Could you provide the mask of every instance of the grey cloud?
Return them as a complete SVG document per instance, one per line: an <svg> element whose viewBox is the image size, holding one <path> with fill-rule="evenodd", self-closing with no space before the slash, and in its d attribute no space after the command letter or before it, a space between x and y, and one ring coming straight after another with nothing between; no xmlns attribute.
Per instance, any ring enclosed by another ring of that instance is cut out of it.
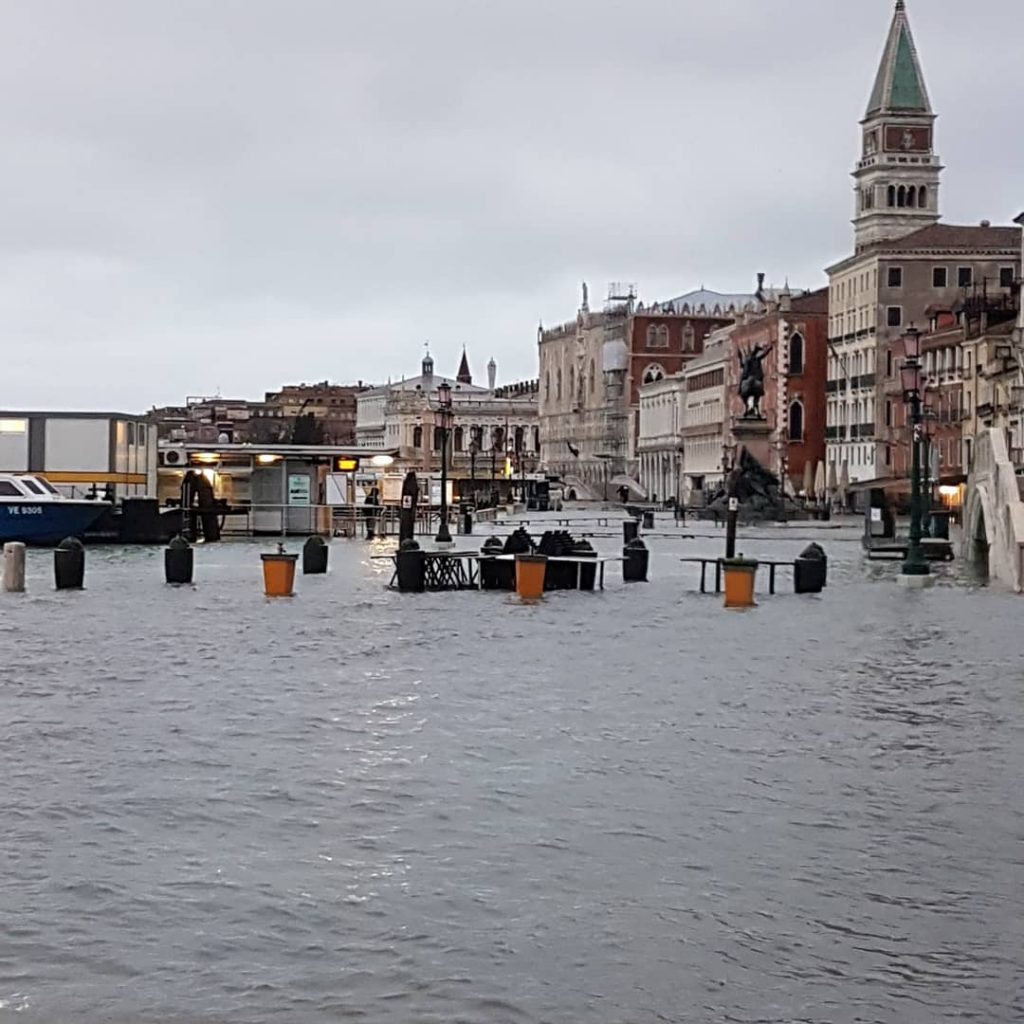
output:
<svg viewBox="0 0 1024 1024"><path fill-rule="evenodd" d="M214 389L249 395L294 379L382 379L414 368L429 337L441 366L454 365L465 342L478 374L493 353L505 379L535 374L535 324L573 316L581 277L598 297L608 280L636 281L649 299L704 284L730 291L747 287L757 269L807 286L820 282L822 267L848 250L857 128L891 16L891 1L794 0L771 7L758 0L715 3L577 0L399 0L371 5L321 0L181 0L166 6L124 1L35 0L8 9L0 50L0 225L0 323L9 357L3 377L4 404L143 407ZM967 20L953 0L910 0L910 13L939 120L939 149L946 161L943 209L951 218L1008 220L1024 203L1015 188L1022 147L1013 131L1024 41L1005 31L1017 12L1010 0L980 0Z"/></svg>

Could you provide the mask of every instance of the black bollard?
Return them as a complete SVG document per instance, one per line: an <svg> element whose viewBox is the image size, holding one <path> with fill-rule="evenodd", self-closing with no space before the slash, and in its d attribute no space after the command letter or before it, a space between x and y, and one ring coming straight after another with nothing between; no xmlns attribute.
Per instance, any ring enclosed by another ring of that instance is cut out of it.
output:
<svg viewBox="0 0 1024 1024"><path fill-rule="evenodd" d="M60 543L55 551L54 558L55 586L57 590L82 589L84 585L85 557L84 545L76 538L67 538Z"/></svg>
<svg viewBox="0 0 1024 1024"><path fill-rule="evenodd" d="M825 588L827 582L827 556L820 545L812 543L804 549L794 562L794 586L796 594L819 593Z"/></svg>
<svg viewBox="0 0 1024 1024"><path fill-rule="evenodd" d="M495 560L503 551L503 544L499 538L491 536L484 543L481 549L480 570L480 585L482 590L491 590L500 589L500 583L498 569L499 563Z"/></svg>
<svg viewBox="0 0 1024 1024"><path fill-rule="evenodd" d="M425 556L418 543L413 538L401 542L396 558L397 564L397 582L399 591L421 593L425 591Z"/></svg>
<svg viewBox="0 0 1024 1024"><path fill-rule="evenodd" d="M172 538L165 550L165 579L168 584L183 585L191 584L193 580L194 566L194 552L190 545L181 535Z"/></svg>
<svg viewBox="0 0 1024 1024"><path fill-rule="evenodd" d="M302 570L304 575L323 574L327 573L329 549L323 538L319 536L310 536L304 544L302 556Z"/></svg>
<svg viewBox="0 0 1024 1024"><path fill-rule="evenodd" d="M632 541L637 539L639 535L639 521L631 518L623 521L623 538L624 544L628 544Z"/></svg>
<svg viewBox="0 0 1024 1024"><path fill-rule="evenodd" d="M643 511L643 526L644 530L654 530L654 511Z"/></svg>
<svg viewBox="0 0 1024 1024"><path fill-rule="evenodd" d="M624 545L623 554L624 558L623 567L623 582L647 582L649 557L649 552L641 539L637 538Z"/></svg>

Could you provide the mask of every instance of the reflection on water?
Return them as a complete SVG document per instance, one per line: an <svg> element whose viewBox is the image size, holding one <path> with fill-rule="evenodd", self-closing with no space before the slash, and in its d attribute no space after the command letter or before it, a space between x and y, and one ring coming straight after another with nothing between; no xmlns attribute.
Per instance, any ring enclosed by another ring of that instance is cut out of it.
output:
<svg viewBox="0 0 1024 1024"><path fill-rule="evenodd" d="M853 534L820 532L830 556L830 585L822 597L765 597L756 612L735 615L695 593L696 571L675 559L719 550L721 532L679 539L653 539L652 584L591 595L557 593L535 607L490 594L400 596L382 589L387 576L361 543L334 542L330 576L300 580L296 599L272 604L260 595L258 545L200 549L195 589L165 589L159 551L91 551L86 593L51 593L49 555L33 555L28 596L0 601L0 753L4 798L0 1012L28 1021L594 1021L1012 1021L1022 1019L1019 961L1024 917L1019 782L1024 770L1021 652L1010 595L961 585L952 569L933 591L909 594L888 581L896 566L864 566ZM790 558L807 540L794 529L745 535L747 553Z"/></svg>

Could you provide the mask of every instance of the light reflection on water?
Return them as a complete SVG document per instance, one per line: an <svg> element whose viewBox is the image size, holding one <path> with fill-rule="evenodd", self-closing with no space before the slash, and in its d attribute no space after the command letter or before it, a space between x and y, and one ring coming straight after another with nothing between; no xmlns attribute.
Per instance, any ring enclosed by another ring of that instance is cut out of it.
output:
<svg viewBox="0 0 1024 1024"><path fill-rule="evenodd" d="M0 600L0 745L4 798L0 1012L26 1020L141 1021L387 1020L460 1021L1009 1021L1022 1019L1019 971L1024 915L1020 853L1024 715L1015 597L964 585L953 568L934 591L908 594L889 581L897 567L864 566L853 533L767 530L743 535L748 553L791 558L815 534L830 554L830 586L820 598L779 593L750 614L725 614L716 599L695 594L696 572L675 557L719 551L722 533L700 526L684 539L653 539L652 584L594 594L555 594L534 607L494 594L400 596L382 589L388 574L361 543L332 543L330 576L300 580L296 599L273 603L261 597L257 544L199 550L196 588L165 589L160 551L89 551L88 591L58 595L49 590L49 555L32 555L28 595Z"/></svg>

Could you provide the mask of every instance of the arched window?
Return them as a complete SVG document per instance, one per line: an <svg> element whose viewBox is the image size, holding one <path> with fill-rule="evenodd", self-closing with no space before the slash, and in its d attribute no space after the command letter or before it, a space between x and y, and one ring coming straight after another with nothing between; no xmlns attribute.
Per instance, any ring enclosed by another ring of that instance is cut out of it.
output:
<svg viewBox="0 0 1024 1024"><path fill-rule="evenodd" d="M918 207L923 209L927 207L927 187L922 185L918 191Z"/></svg>
<svg viewBox="0 0 1024 1024"><path fill-rule="evenodd" d="M801 334L797 332L791 336L789 344L789 375L797 375L802 374L804 370L804 340Z"/></svg>
<svg viewBox="0 0 1024 1024"><path fill-rule="evenodd" d="M524 448L524 436L525 432L523 426L516 426L514 434L514 449L516 453L521 453Z"/></svg>
<svg viewBox="0 0 1024 1024"><path fill-rule="evenodd" d="M643 383L651 383L662 380L665 375L663 368L657 364L650 364L645 370L643 376Z"/></svg>
<svg viewBox="0 0 1024 1024"><path fill-rule="evenodd" d="M802 441L804 438L804 403L800 401L795 401L790 408L790 441Z"/></svg>
<svg viewBox="0 0 1024 1024"><path fill-rule="evenodd" d="M438 452L442 450L443 429L440 427L434 427L433 434L433 451Z"/></svg>
<svg viewBox="0 0 1024 1024"><path fill-rule="evenodd" d="M891 208L896 206L896 191L895 186L889 185L887 192L887 205Z"/></svg>
<svg viewBox="0 0 1024 1024"><path fill-rule="evenodd" d="M902 185L898 187L897 194L897 207L902 208L906 207L906 187Z"/></svg>
<svg viewBox="0 0 1024 1024"><path fill-rule="evenodd" d="M683 350L686 352L694 352L696 348L696 340L694 327L691 323L687 323L683 329Z"/></svg>
<svg viewBox="0 0 1024 1024"><path fill-rule="evenodd" d="M915 186L909 186L907 194L907 206L912 208L916 206L917 196L917 191Z"/></svg>
<svg viewBox="0 0 1024 1024"><path fill-rule="evenodd" d="M413 428L413 442L412 440L413 447L418 449L423 447L423 427L418 425Z"/></svg>
<svg viewBox="0 0 1024 1024"><path fill-rule="evenodd" d="M556 400L561 400L562 394L562 371L559 367L556 372Z"/></svg>
<svg viewBox="0 0 1024 1024"><path fill-rule="evenodd" d="M500 451L504 449L504 429L499 426L492 427L492 449Z"/></svg>
<svg viewBox="0 0 1024 1024"><path fill-rule="evenodd" d="M595 390L596 379L595 366L595 361L591 358L589 366L589 390L590 394L593 394Z"/></svg>
<svg viewBox="0 0 1024 1024"><path fill-rule="evenodd" d="M657 328L653 323L647 327L647 347L655 347L657 339Z"/></svg>
<svg viewBox="0 0 1024 1024"><path fill-rule="evenodd" d="M550 400L550 372L546 370L545 374L544 395L545 401Z"/></svg>
<svg viewBox="0 0 1024 1024"><path fill-rule="evenodd" d="M463 427L459 426L453 430L453 450L460 453L463 449L464 435L464 431Z"/></svg>
<svg viewBox="0 0 1024 1024"><path fill-rule="evenodd" d="M796 401L791 404L789 412L789 439L792 441L802 441L804 429L804 410L801 401Z"/></svg>
<svg viewBox="0 0 1024 1024"><path fill-rule="evenodd" d="M568 377L568 396L570 400L573 400L575 395L575 368L570 365Z"/></svg>
<svg viewBox="0 0 1024 1024"><path fill-rule="evenodd" d="M532 429L533 441L533 445L532 449L537 454L540 450L539 427L535 426Z"/></svg>

